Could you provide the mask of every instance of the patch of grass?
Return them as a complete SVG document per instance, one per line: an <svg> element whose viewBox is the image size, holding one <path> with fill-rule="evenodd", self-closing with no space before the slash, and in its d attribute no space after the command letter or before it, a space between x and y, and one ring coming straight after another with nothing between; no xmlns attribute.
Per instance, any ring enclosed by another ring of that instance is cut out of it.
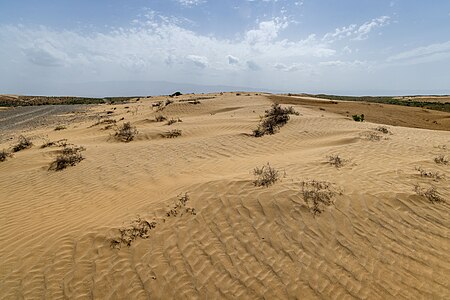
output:
<svg viewBox="0 0 450 300"><path fill-rule="evenodd" d="M392 134L390 130L387 127L383 126L379 126L374 129L374 130L378 131L384 134Z"/></svg>
<svg viewBox="0 0 450 300"><path fill-rule="evenodd" d="M434 158L435 163L438 164L447 165L449 162L448 158L444 155L438 155L438 156Z"/></svg>
<svg viewBox="0 0 450 300"><path fill-rule="evenodd" d="M193 215L197 215L196 214L195 208L189 207L187 207L187 203L190 199L188 194L186 193L182 194L182 193L177 196L177 200L174 203L171 209L166 213L167 217L174 217L181 216L186 213Z"/></svg>
<svg viewBox="0 0 450 300"><path fill-rule="evenodd" d="M253 182L254 185L259 187L261 186L268 187L273 184L279 180L279 171L274 168L271 167L269 163L268 163L260 168L256 167L253 171L253 175L255 176L255 180Z"/></svg>
<svg viewBox="0 0 450 300"><path fill-rule="evenodd" d="M444 177L439 172L435 171L428 171L420 167L416 167L416 169L420 174L421 177L433 178L436 181L441 179Z"/></svg>
<svg viewBox="0 0 450 300"><path fill-rule="evenodd" d="M174 138L178 137L182 135L182 131L177 129L174 129L169 131L162 135L165 137L168 138Z"/></svg>
<svg viewBox="0 0 450 300"><path fill-rule="evenodd" d="M414 186L414 190L416 194L427 199L428 200L432 203L434 204L437 203L441 203L446 201L439 195L439 194L436 188L434 187L424 188L417 184Z"/></svg>
<svg viewBox="0 0 450 300"><path fill-rule="evenodd" d="M341 158L339 154L334 155L328 156L327 157L328 163L331 165L335 166L336 168L340 168L344 166L347 162L348 161L342 158Z"/></svg>
<svg viewBox="0 0 450 300"><path fill-rule="evenodd" d="M138 133L138 129L137 131L136 127L132 126L130 122L126 122L116 130L115 136L116 140L124 142L129 142L133 140Z"/></svg>
<svg viewBox="0 0 450 300"><path fill-rule="evenodd" d="M149 237L149 232L156 227L157 223L153 221L150 222L138 216L127 226L119 229L120 236L110 240L110 247L116 249L120 249L122 245L127 245L125 246L130 247L131 245L137 238L141 238L145 239Z"/></svg>
<svg viewBox="0 0 450 300"><path fill-rule="evenodd" d="M171 119L167 121L166 125L167 125L169 126L178 122L182 122L183 121L179 118L176 119L172 118Z"/></svg>
<svg viewBox="0 0 450 300"><path fill-rule="evenodd" d="M364 118L365 118L364 114L359 115L355 114L356 115L352 115L353 120L357 122L364 122Z"/></svg>
<svg viewBox="0 0 450 300"><path fill-rule="evenodd" d="M65 147L69 144L67 144L67 139L60 139L62 140L54 141L48 141L46 142L42 145L41 146L42 150L44 148L55 146L58 147Z"/></svg>
<svg viewBox="0 0 450 300"><path fill-rule="evenodd" d="M18 152L25 149L31 148L33 144L30 139L22 135L20 135L18 139L18 143L12 147L12 152Z"/></svg>
<svg viewBox="0 0 450 300"><path fill-rule="evenodd" d="M326 207L333 205L334 203L333 199L336 193L332 187L331 183L324 181L320 181L313 180L309 181L305 181L301 183L303 199L309 208L311 212L314 216L320 215L324 211Z"/></svg>
<svg viewBox="0 0 450 300"><path fill-rule="evenodd" d="M12 154L8 151L4 149L0 151L0 162L3 162L7 160L7 158L13 157L12 156Z"/></svg>
<svg viewBox="0 0 450 300"><path fill-rule="evenodd" d="M279 104L273 104L271 109L265 111L265 115L261 119L261 121L257 129L253 130L253 136L257 137L261 137L267 134L271 135L275 133L290 120L290 115L298 115L299 113L294 110L293 107L282 108Z"/></svg>
<svg viewBox="0 0 450 300"><path fill-rule="evenodd" d="M73 146L65 146L62 150L61 152L51 164L49 168L49 170L58 171L62 170L70 166L75 166L85 158L81 155L81 151L83 151L86 149L84 147L76 146L71 145Z"/></svg>
<svg viewBox="0 0 450 300"><path fill-rule="evenodd" d="M57 131L63 130L67 129L67 127L63 125L60 125L56 126L54 130Z"/></svg>

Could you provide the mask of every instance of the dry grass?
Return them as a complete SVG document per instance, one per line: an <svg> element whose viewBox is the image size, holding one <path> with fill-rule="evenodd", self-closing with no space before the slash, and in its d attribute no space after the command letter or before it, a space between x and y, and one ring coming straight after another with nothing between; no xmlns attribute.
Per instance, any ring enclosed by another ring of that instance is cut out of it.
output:
<svg viewBox="0 0 450 300"><path fill-rule="evenodd" d="M340 168L344 166L348 161L340 157L339 154L337 154L335 155L327 156L328 163L331 165L337 167L335 168Z"/></svg>
<svg viewBox="0 0 450 300"><path fill-rule="evenodd" d="M309 208L311 212L314 216L320 215L324 211L326 207L333 205L334 203L333 199L336 193L332 187L331 183L324 181L320 181L313 180L309 181L305 181L301 183L303 199Z"/></svg>
<svg viewBox="0 0 450 300"><path fill-rule="evenodd" d="M379 126L374 129L374 130L378 131L384 134L392 134L392 132L385 126Z"/></svg>
<svg viewBox="0 0 450 300"><path fill-rule="evenodd" d="M136 127L132 126L130 122L125 122L124 124L117 129L115 134L114 136L118 141L125 142L129 142L133 140L138 133L138 131Z"/></svg>
<svg viewBox="0 0 450 300"><path fill-rule="evenodd" d="M269 163L268 163L260 168L256 167L253 171L253 175L255 176L255 180L253 182L254 185L259 187L261 186L268 187L273 184L279 180L279 173L276 169L271 167Z"/></svg>
<svg viewBox="0 0 450 300"><path fill-rule="evenodd" d="M158 122L162 122L168 119L164 116L162 115L158 115L156 116L155 117L155 121Z"/></svg>
<svg viewBox="0 0 450 300"><path fill-rule="evenodd" d="M163 134L164 137L167 138L174 138L178 137L182 135L182 131L177 129L173 129L175 130L171 130Z"/></svg>
<svg viewBox="0 0 450 300"><path fill-rule="evenodd" d="M64 147L68 145L67 143L67 139L60 139L62 140L54 141L48 141L41 145L41 148L54 147L52 146L60 147Z"/></svg>
<svg viewBox="0 0 450 300"><path fill-rule="evenodd" d="M414 186L414 190L416 194L427 199L428 200L432 203L434 204L436 203L440 203L445 202L445 201L439 194L436 188L434 187L424 188L417 184Z"/></svg>
<svg viewBox="0 0 450 300"><path fill-rule="evenodd" d="M104 120L100 120L95 123L88 128L94 127L100 125L105 125L103 124L110 125L115 125L117 121L114 119L102 119Z"/></svg>
<svg viewBox="0 0 450 300"><path fill-rule="evenodd" d="M435 163L438 164L447 165L449 162L448 158L444 155L438 155L438 156L434 158Z"/></svg>
<svg viewBox="0 0 450 300"><path fill-rule="evenodd" d="M33 144L30 139L22 135L20 135L18 139L18 143L12 147L12 152L18 152L25 149L31 148Z"/></svg>
<svg viewBox="0 0 450 300"><path fill-rule="evenodd" d="M56 126L54 130L57 131L63 130L67 129L67 127L63 125L60 125Z"/></svg>
<svg viewBox="0 0 450 300"><path fill-rule="evenodd" d="M153 221L150 222L138 216L133 220L132 220L129 226L119 229L120 235L119 237L110 239L110 244L111 248L120 249L122 245L126 245L126 246L130 247L133 242L139 237L144 239L149 237L149 232L156 227L157 223Z"/></svg>
<svg viewBox="0 0 450 300"><path fill-rule="evenodd" d="M441 174L437 171L432 171L426 170L421 167L416 167L416 169L420 174L421 177L425 177L434 179L435 181L439 180L443 178L443 175Z"/></svg>
<svg viewBox="0 0 450 300"><path fill-rule="evenodd" d="M193 215L197 215L196 214L195 208L189 207L187 207L187 203L190 199L188 194L187 193L181 194L183 193L179 194L171 209L166 213L167 217L175 217L184 215L185 213Z"/></svg>
<svg viewBox="0 0 450 300"><path fill-rule="evenodd" d="M8 151L3 149L3 150L0 151L0 162L3 162L7 160L5 159L12 157L12 154Z"/></svg>
<svg viewBox="0 0 450 300"><path fill-rule="evenodd" d="M172 118L171 119L167 121L166 125L170 126L170 125L180 122L181 122L183 121L179 118L176 119Z"/></svg>
<svg viewBox="0 0 450 300"><path fill-rule="evenodd" d="M75 166L80 162L85 159L84 158L80 152L85 150L85 148L84 147L76 146L71 145L73 146L65 146L61 151L61 152L51 164L49 168L49 170L58 171L62 170L70 166Z"/></svg>

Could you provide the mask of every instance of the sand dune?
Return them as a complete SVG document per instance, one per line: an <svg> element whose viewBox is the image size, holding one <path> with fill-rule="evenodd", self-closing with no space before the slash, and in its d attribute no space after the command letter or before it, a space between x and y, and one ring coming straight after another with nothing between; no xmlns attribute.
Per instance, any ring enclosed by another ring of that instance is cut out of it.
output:
<svg viewBox="0 0 450 300"><path fill-rule="evenodd" d="M153 299L280 299L295 298L444 299L450 297L450 204L449 165L435 163L434 158L440 155L450 158L450 134L445 131L389 126L390 135L373 130L380 125L368 122L358 123L344 116L299 105L293 106L301 115L293 117L277 134L256 138L249 135L273 102L262 94L187 95L174 98L174 102L158 112L152 104L166 97L155 97L128 104L95 106L86 111L86 118L67 121L65 130L55 131L53 124L21 132L20 127L4 134L16 137L21 133L33 139L34 147L16 153L0 165L0 298ZM303 199L301 183L307 180L330 181L341 193L335 196L335 203L318 216L313 215ZM47 170L58 152L58 147L39 148L46 140L61 140L85 147L85 159L77 165L58 172ZM157 225L148 231L148 238L138 238L129 246L111 247L111 239L119 237L119 229L129 224L138 216ZM129 120L140 132L130 144L114 141L114 128L104 129L106 124L92 125L107 116L121 124ZM267 163L279 170L283 178L268 188L254 186L252 170ZM435 188L446 202L432 203L414 192L414 184ZM188 193L187 207L195 209L195 213L182 207L177 215L169 214L181 193ZM327 156L337 154L346 160L346 164L339 169L327 163ZM440 179L419 176L416 167L440 173ZM169 126L153 120L158 115L182 120ZM162 136L172 129L182 130L182 136L169 139ZM0 150L13 144L15 140L4 140L0 145ZM188 103L188 99L198 99L199 104Z"/></svg>

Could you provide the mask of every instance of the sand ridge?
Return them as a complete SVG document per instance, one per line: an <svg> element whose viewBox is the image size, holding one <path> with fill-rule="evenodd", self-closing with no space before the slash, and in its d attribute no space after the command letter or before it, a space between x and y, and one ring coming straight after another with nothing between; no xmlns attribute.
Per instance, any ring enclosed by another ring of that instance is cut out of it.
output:
<svg viewBox="0 0 450 300"><path fill-rule="evenodd" d="M53 125L15 133L33 137L34 147L20 152L0 164L0 274L1 298L110 298L114 299L225 298L229 299L290 298L446 298L450 296L450 263L449 165L438 165L432 160L439 155L450 156L450 137L446 131L387 126L391 134L383 134L375 130L380 125L368 122L359 123L340 115L294 105L300 116L293 116L278 134L257 138L249 136L272 101L257 93L224 94L186 95L174 98L154 97L127 104L99 105L87 111L93 118L66 124L67 129L55 132ZM321 215L314 217L302 199L301 182L312 179L329 181L342 191ZM57 147L39 148L44 141L61 139L85 147L85 161L59 172L47 171L57 152ZM138 216L156 224L145 239L137 238L130 247L111 248L110 239L118 236L118 230ZM114 127L107 129L105 124L93 126L97 120L116 119L119 124L129 121L140 131L135 141L128 143L114 141ZM268 162L283 174L281 181L268 188L254 187L252 169ZM433 204L413 191L415 184L435 187L446 202ZM167 215L181 193L189 193L188 207L195 208L196 214ZM339 169L329 165L326 157L337 154L350 161ZM439 180L423 177L415 170L419 166L445 175ZM183 120L169 126L153 119L159 114ZM181 137L167 139L161 135L172 129L182 130ZM175 101L160 111L151 104L168 99ZM0 143L0 149L9 147L13 141ZM367 139L372 134L380 135L380 140Z"/></svg>

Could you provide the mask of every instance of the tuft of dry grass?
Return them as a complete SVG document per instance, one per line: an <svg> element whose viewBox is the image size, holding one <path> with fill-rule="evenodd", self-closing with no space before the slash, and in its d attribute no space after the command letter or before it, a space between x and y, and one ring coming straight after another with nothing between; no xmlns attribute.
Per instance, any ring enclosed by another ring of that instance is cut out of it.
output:
<svg viewBox="0 0 450 300"><path fill-rule="evenodd" d="M80 152L85 150L85 148L83 147L77 146L71 145L73 146L65 146L61 151L61 152L51 164L49 168L49 170L58 171L62 170L70 166L75 166L80 162L85 159L84 158Z"/></svg>
<svg viewBox="0 0 450 300"><path fill-rule="evenodd" d="M177 129L173 129L175 130L171 130L163 134L164 137L167 138L174 138L178 137L182 135L182 131Z"/></svg>
<svg viewBox="0 0 450 300"><path fill-rule="evenodd" d="M125 142L129 142L133 140L138 133L138 131L136 127L132 126L130 122L125 122L124 124L117 129L115 134L114 137L119 141Z"/></svg>
<svg viewBox="0 0 450 300"><path fill-rule="evenodd" d="M190 199L188 194L186 193L182 193L177 196L177 200L174 203L171 209L166 213L167 217L175 217L184 215L185 213L193 215L197 215L196 214L195 208L189 207L187 207L187 203Z"/></svg>
<svg viewBox="0 0 450 300"><path fill-rule="evenodd" d="M312 180L310 181L305 181L301 183L303 199L309 208L311 212L314 216L320 215L324 211L326 207L333 205L334 203L333 199L337 192L332 188L332 184L325 181L320 181Z"/></svg>
<svg viewBox="0 0 450 300"><path fill-rule="evenodd" d="M416 194L429 200L432 204L439 203L445 202L444 198L441 197L435 187L424 188L417 184L414 186L414 190Z"/></svg>
<svg viewBox="0 0 450 300"><path fill-rule="evenodd" d="M180 122L181 122L183 121L179 118L176 119L172 118L171 119L167 121L166 125L170 126L170 125Z"/></svg>
<svg viewBox="0 0 450 300"><path fill-rule="evenodd" d="M158 122L162 122L168 119L164 116L162 115L158 115L156 116L155 117L155 121Z"/></svg>
<svg viewBox="0 0 450 300"><path fill-rule="evenodd" d="M438 155L438 156L434 158L435 163L438 164L447 165L449 162L448 158L444 155Z"/></svg>
<svg viewBox="0 0 450 300"><path fill-rule="evenodd" d="M274 168L271 167L269 163L268 163L260 168L256 167L253 171L253 175L255 176L255 180L253 182L254 185L259 187L261 186L268 187L273 184L279 180L279 171Z"/></svg>
<svg viewBox="0 0 450 300"><path fill-rule="evenodd" d="M110 247L116 249L120 249L123 244L129 247L137 238L141 238L145 239L149 237L149 232L156 227L157 223L153 221L150 222L138 216L133 220L132 220L130 224L126 227L119 229L120 236L110 240Z"/></svg>
<svg viewBox="0 0 450 300"><path fill-rule="evenodd" d="M12 147L12 152L18 152L25 149L31 148L33 144L30 139L22 135L20 135L18 139L18 143Z"/></svg>
<svg viewBox="0 0 450 300"><path fill-rule="evenodd" d="M335 166L336 168L340 168L344 166L347 162L348 161L342 158L341 158L339 154L334 155L328 156L327 157L328 163L331 165Z"/></svg>
<svg viewBox="0 0 450 300"><path fill-rule="evenodd" d="M385 126L379 126L374 129L374 130L378 131L384 134L392 134L390 130Z"/></svg>
<svg viewBox="0 0 450 300"><path fill-rule="evenodd" d="M117 121L114 119L102 119L104 120L100 120L95 123L88 128L90 128L100 125L115 125Z"/></svg>
<svg viewBox="0 0 450 300"><path fill-rule="evenodd" d="M67 129L67 127L63 125L60 125L56 126L54 130L57 131L63 130Z"/></svg>
<svg viewBox="0 0 450 300"><path fill-rule="evenodd" d="M55 146L58 147L64 147L68 145L67 143L67 139L60 139L62 140L52 141L48 141L46 142L42 145L41 146L42 150L44 148Z"/></svg>
<svg viewBox="0 0 450 300"><path fill-rule="evenodd" d="M5 159L12 157L12 154L8 151L4 149L0 151L0 162L3 162L7 160Z"/></svg>
<svg viewBox="0 0 450 300"><path fill-rule="evenodd" d="M437 171L432 171L426 170L421 167L416 167L415 169L419 172L421 177L425 177L432 178L436 181L441 179L444 177Z"/></svg>

